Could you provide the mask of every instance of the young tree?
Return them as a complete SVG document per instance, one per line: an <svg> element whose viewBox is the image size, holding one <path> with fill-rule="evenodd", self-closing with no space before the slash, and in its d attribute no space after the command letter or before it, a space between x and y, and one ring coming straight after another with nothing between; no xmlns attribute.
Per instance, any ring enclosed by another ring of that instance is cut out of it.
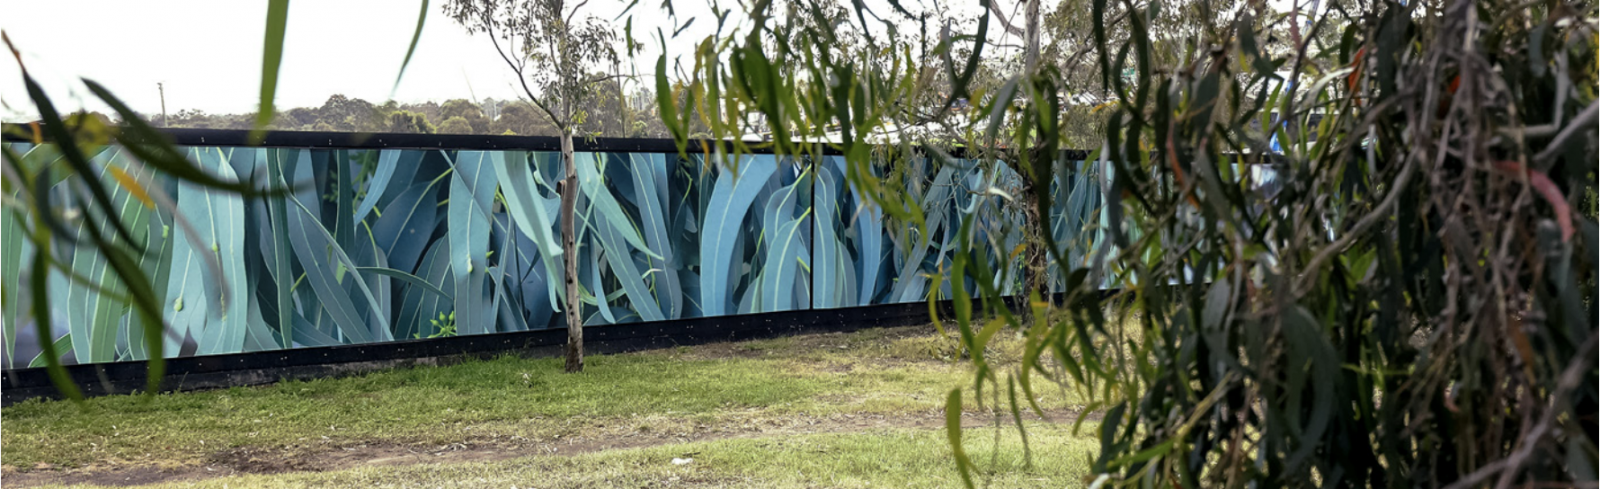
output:
<svg viewBox="0 0 1600 489"><path fill-rule="evenodd" d="M444 12L471 33L485 33L497 52L517 77L526 99L540 110L558 130L565 173L560 189L560 215L565 275L566 321L569 333L566 355L566 371L579 372L583 367L581 302L577 284L576 205L579 187L574 161L573 138L582 119L584 104L600 83L617 77L591 75L593 67L614 65L617 61L617 33L605 22L591 16L579 17L579 12L587 2L569 6L564 0L453 0L445 4Z"/></svg>

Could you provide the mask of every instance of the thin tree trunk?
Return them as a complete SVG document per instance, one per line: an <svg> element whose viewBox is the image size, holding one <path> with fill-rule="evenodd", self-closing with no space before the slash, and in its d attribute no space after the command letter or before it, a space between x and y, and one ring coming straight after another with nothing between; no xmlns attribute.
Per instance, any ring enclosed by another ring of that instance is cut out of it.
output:
<svg viewBox="0 0 1600 489"><path fill-rule="evenodd" d="M578 181L575 169L572 137L569 131L563 131L561 138L561 150L566 173L561 189L561 202L560 211L564 258L566 306L565 317L568 331L565 370L570 373L583 371L583 328L581 312L582 306L577 284L579 251L576 244L575 211L578 190Z"/></svg>
<svg viewBox="0 0 1600 489"><path fill-rule="evenodd" d="M1026 270L1031 279L1024 285L1031 286L1043 300L1049 301L1053 298L1049 294L1049 262L1043 234L1051 232L1048 215L1029 212L1023 214L1032 220L1031 225L1041 234L1033 239L1024 241L1028 248ZM1040 55L1040 0L1026 0L1025 43L1025 73L1031 83L1031 77L1037 74ZM1024 195L1032 195L1034 185L1044 185L1048 187L1055 176L1051 174L1037 175L1024 184L1028 187ZM1051 168L1055 167L1053 161L1058 155L1037 155L1038 158L1050 158L1052 162Z"/></svg>
<svg viewBox="0 0 1600 489"><path fill-rule="evenodd" d="M1025 49L1025 66L1026 72L1030 77L1036 73L1040 51L1040 0L1027 0L1026 8Z"/></svg>

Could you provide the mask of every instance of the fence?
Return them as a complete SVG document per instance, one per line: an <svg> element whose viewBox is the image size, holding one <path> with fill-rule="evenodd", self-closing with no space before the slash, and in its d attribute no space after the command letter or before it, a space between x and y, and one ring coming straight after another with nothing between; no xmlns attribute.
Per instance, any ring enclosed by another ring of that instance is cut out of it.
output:
<svg viewBox="0 0 1600 489"><path fill-rule="evenodd" d="M488 350L528 347L527 337L554 344L558 337L538 332L565 326L557 183L564 171L554 138L316 133L273 133L262 146L245 146L241 131L173 130L171 134L197 164L221 177L290 184L292 195L255 199L217 193L155 175L119 147L106 147L92 158L101 170L121 172L170 197L173 206L150 205L105 175L119 216L148 246L140 262L164 302L166 356L197 359L190 366L284 362L321 353L303 365L433 356L441 345ZM1022 180L1005 166L961 159L950 165L913 157L875 168L914 197L927 221L923 229L892 220L846 181L842 156L795 159L756 153L729 160L695 153L681 159L670 141L648 140L581 140L574 162L581 182L577 211L581 316L602 340L613 324L649 328L701 324L701 336L723 324L786 318L808 324L847 316L814 314L949 298L948 262L963 215L973 216L975 249L988 250L991 269L1006 271L998 290L1017 294L1023 274L1020 226ZM145 324L114 296L122 289L93 248L63 249L56 254L80 279L51 273L51 338L66 363L108 365L144 360L153 349L142 341ZM4 334L3 366L13 389L42 366L21 265L32 253L15 214L0 214ZM1082 261L1101 197L1093 166L1063 159L1051 185L1050 229L1060 243L1075 243L1071 259ZM58 157L52 144L4 143L29 165L48 165ZM899 307L896 318L928 309ZM107 369L79 377L105 381ZM68 226L107 225L79 218ZM50 191L73 192L65 182Z"/></svg>

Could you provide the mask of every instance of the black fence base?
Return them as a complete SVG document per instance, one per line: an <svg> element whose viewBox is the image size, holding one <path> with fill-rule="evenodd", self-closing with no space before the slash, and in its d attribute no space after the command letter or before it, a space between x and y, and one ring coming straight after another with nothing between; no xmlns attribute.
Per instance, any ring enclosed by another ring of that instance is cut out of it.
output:
<svg viewBox="0 0 1600 489"><path fill-rule="evenodd" d="M325 347L301 348L248 353L168 359L162 391L186 391L268 384L285 380L346 376L394 368L439 365L509 354L530 357L562 356L567 334L565 329L543 330ZM767 313L586 327L583 335L587 354L614 353L819 332L846 332L869 328L902 326L929 323L927 302ZM67 366L69 375L87 397L139 393L147 383L145 362L131 361ZM43 367L5 370L0 391L0 405L9 405L29 399L61 397Z"/></svg>

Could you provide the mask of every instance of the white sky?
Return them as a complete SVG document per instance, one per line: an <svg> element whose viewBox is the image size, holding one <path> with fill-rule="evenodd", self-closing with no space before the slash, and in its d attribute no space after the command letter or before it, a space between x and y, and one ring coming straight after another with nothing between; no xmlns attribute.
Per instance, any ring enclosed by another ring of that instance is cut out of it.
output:
<svg viewBox="0 0 1600 489"><path fill-rule="evenodd" d="M163 0L159 1L65 0L0 0L0 26L21 51L24 61L61 110L106 110L84 89L79 76L100 82L137 111L153 115L161 110L157 82L165 85L167 111L198 109L211 113L254 112L258 99L266 0ZM419 2L404 0L303 0L290 3L287 36L276 101L279 109L321 105L330 95L340 94L379 103L388 99L416 23ZM510 72L484 35L472 36L441 12L444 0L433 0L421 42L393 99L406 103L464 98L514 99L520 93ZM653 87L653 71L660 47L654 36L658 27L670 37L674 26L658 0L640 0L631 12L634 37L646 47L634 62L644 87ZM0 56L0 117L7 121L31 121L36 117L14 60ZM715 23L708 0L675 0L678 22L698 19L676 39L667 41L673 56L689 55L695 42L712 33ZM590 0L585 12L609 21L628 6L625 0ZM927 8L976 14L983 8L977 0L928 0ZM886 0L870 0L866 3L882 16L892 15ZM739 16L738 0L721 0ZM901 1L915 12L917 0ZM620 31L627 18L623 18L612 23Z"/></svg>
<svg viewBox="0 0 1600 489"><path fill-rule="evenodd" d="M22 52L24 61L61 110L101 109L77 78L90 78L104 85L139 112L158 113L161 105L156 83L165 83L167 111L195 108L212 113L254 112L258 100L266 0L165 0L157 2L66 0L0 0L0 26ZM329 96L338 93L378 103L387 100L414 30L419 2L362 0L302 1L290 3L285 50L277 94L277 107L320 106ZM421 41L394 98L402 102L441 101L454 98L516 98L515 78L484 35L472 36L441 12L443 1L433 0ZM647 46L636 62L642 73L652 74L659 48L653 37L657 25L671 35L671 21L664 12L657 15L658 0L642 0L632 11L635 37ZM32 120L34 112L14 59L0 59L0 115L7 121ZM710 35L709 8L697 1L675 2L680 17L701 16L678 40ZM608 21L627 6L619 0L591 0L585 10ZM626 18L614 23L620 31Z"/></svg>

